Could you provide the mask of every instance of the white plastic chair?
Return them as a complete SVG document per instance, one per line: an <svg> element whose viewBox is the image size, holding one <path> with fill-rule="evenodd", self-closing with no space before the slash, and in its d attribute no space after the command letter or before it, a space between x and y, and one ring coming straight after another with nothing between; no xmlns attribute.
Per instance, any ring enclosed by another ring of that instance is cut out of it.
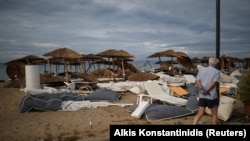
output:
<svg viewBox="0 0 250 141"><path fill-rule="evenodd" d="M64 91L65 90L71 92L75 92L75 90L76 86L74 82L68 83L69 82L64 82L65 86L62 86L60 89L60 91Z"/></svg>

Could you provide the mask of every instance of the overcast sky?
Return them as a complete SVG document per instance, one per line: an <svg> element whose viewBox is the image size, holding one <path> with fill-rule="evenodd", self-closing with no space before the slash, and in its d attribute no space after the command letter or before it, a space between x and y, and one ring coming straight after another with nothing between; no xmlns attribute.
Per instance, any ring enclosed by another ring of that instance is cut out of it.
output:
<svg viewBox="0 0 250 141"><path fill-rule="evenodd" d="M105 50L113 48L125 50L134 55L137 60L146 60L148 56L156 52L171 49L185 52L191 57L216 56L216 0L0 0L0 62L6 62L29 55L36 55L42 58L44 53L59 48L67 47L81 54L95 54ZM250 57L250 0L221 0L220 7L220 55L227 55L239 57L239 58Z"/></svg>

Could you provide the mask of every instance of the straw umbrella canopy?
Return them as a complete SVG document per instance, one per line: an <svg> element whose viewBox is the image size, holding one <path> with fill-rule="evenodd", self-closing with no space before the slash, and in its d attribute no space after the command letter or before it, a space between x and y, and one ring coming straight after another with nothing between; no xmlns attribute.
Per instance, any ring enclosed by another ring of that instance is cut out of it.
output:
<svg viewBox="0 0 250 141"><path fill-rule="evenodd" d="M130 81L142 81L155 80L159 78L159 76L155 74L147 72L136 72L138 73L134 73L128 76L127 79Z"/></svg>
<svg viewBox="0 0 250 141"><path fill-rule="evenodd" d="M35 55L27 55L27 56L17 59L10 61L4 64L6 64L7 65L14 62L21 62L25 64L31 64L36 61L41 61L45 59L40 57L39 57Z"/></svg>
<svg viewBox="0 0 250 141"><path fill-rule="evenodd" d="M25 65L28 64L35 64L35 61L41 61L45 59L34 55L27 55L27 56L17 59L10 61L4 64L7 65L6 70L7 75L13 80L14 79L17 77L20 78L24 78L25 76Z"/></svg>
<svg viewBox="0 0 250 141"><path fill-rule="evenodd" d="M101 60L106 60L100 56L98 56L94 54L82 54L82 59L84 64L85 72L88 72L92 65L92 64L96 64L94 62ZM86 60L88 63L88 68L86 68L85 64ZM95 70L95 65L94 68Z"/></svg>
<svg viewBox="0 0 250 141"><path fill-rule="evenodd" d="M178 62L183 66L187 68L194 69L195 68L195 64L193 63L191 58L185 53L180 51L175 52L180 56L178 57L177 58Z"/></svg>
<svg viewBox="0 0 250 141"><path fill-rule="evenodd" d="M234 66L233 62L235 61L239 61L240 63L240 59L237 57L225 55L223 55L220 57L221 65L223 68L223 69L226 68L231 69L232 66Z"/></svg>
<svg viewBox="0 0 250 141"><path fill-rule="evenodd" d="M134 58L134 56L126 51L123 50L110 49L106 50L95 55L108 58L112 58L113 68L113 72L114 70L114 66L115 58L117 59L121 59L122 63L122 66L123 74L125 74L124 69L124 67L123 60L129 58Z"/></svg>
<svg viewBox="0 0 250 141"><path fill-rule="evenodd" d="M201 59L197 57L194 57L190 60L195 64L202 62L201 61Z"/></svg>
<svg viewBox="0 0 250 141"><path fill-rule="evenodd" d="M174 50L170 49L168 50L162 51L151 54L153 55L148 56L148 58L159 57L179 57L179 58L183 56L184 55L180 52L175 52Z"/></svg>
<svg viewBox="0 0 250 141"><path fill-rule="evenodd" d="M55 59L63 59L64 61L64 67L66 72L66 76L68 74L67 61L69 61L73 59L78 59L80 63L81 56L82 58L81 54L80 54L75 51L68 48L59 48L57 49L56 49L52 51L45 53L44 56L49 57L51 57ZM49 64L49 61L48 62Z"/></svg>
<svg viewBox="0 0 250 141"><path fill-rule="evenodd" d="M201 62L204 66L204 63L206 67L208 64L209 58L213 56L202 56L204 57L200 59L200 64Z"/></svg>
<svg viewBox="0 0 250 141"><path fill-rule="evenodd" d="M179 63L185 67L190 69L194 69L196 67L194 63L192 62L191 58L187 57L182 57L184 58L178 58Z"/></svg>
<svg viewBox="0 0 250 141"><path fill-rule="evenodd" d="M97 70L93 70L89 75L89 76L93 82L94 81L97 82L97 79L100 78L110 78L112 75L112 71L105 69L95 69Z"/></svg>
<svg viewBox="0 0 250 141"><path fill-rule="evenodd" d="M174 57L178 58L182 58L183 56L183 54L179 52L180 53L173 51L175 50L170 49L168 50L167 50L159 52L154 53L147 57L148 58L160 57L159 58L160 62L161 60L160 56L161 57L171 57L172 63L174 60L173 59ZM174 69L172 69L173 71L174 74ZM173 62L172 65L173 67Z"/></svg>
<svg viewBox="0 0 250 141"><path fill-rule="evenodd" d="M92 60L90 61L95 60L103 60L103 58L94 54L82 54L82 59L85 60Z"/></svg>
<svg viewBox="0 0 250 141"><path fill-rule="evenodd" d="M184 56L183 54L181 58L177 58L178 62L183 66L190 69L194 69L196 67L195 64L189 56L187 55Z"/></svg>
<svg viewBox="0 0 250 141"><path fill-rule="evenodd" d="M6 68L6 72L10 79L13 80L17 78L24 78L25 76L25 64L22 62L11 62L10 64L9 62Z"/></svg>

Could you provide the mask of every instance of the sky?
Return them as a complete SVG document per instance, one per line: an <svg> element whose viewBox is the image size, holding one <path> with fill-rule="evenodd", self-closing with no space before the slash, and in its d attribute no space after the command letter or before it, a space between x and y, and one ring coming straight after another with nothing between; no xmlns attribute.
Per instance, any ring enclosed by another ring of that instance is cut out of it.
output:
<svg viewBox="0 0 250 141"><path fill-rule="evenodd" d="M157 52L171 49L184 52L190 57L216 56L216 0L21 0L0 0L0 62L6 62L24 57L28 55L35 55L41 57L46 53L55 49L67 47L81 54L95 54L110 49L122 49L134 55L136 60L147 60L149 55ZM225 55L234 56L240 58L250 57L250 0L220 0L220 55Z"/></svg>

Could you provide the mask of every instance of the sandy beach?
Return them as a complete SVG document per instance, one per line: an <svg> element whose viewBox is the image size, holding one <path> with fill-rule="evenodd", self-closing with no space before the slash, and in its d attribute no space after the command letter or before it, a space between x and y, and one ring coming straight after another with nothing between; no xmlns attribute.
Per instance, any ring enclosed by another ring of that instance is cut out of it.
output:
<svg viewBox="0 0 250 141"><path fill-rule="evenodd" d="M187 125L192 124L192 122L194 115L191 115L179 118L157 121L148 121L144 116L140 119L135 118L130 115L131 114L128 110L129 107L112 106L92 108L86 108L76 111L35 111L24 113L20 113L18 110L18 106L21 99L26 94L18 88L2 88L9 82L1 82L0 85L0 112L1 110L0 119L0 136L1 140L5 141L9 140L14 141L35 141L74 140L93 140L100 141L109 140L109 129L111 124L126 125L150 125L154 124L167 125ZM246 124L250 123L249 120L247 122L243 113L244 110L242 102L236 100L233 113L231 117L228 121L220 121L220 124ZM136 99L137 95L130 92L126 92L117 103L131 103L136 104ZM206 115L201 119L201 124L210 124L210 115ZM92 125L91 127L88 120L92 119Z"/></svg>

